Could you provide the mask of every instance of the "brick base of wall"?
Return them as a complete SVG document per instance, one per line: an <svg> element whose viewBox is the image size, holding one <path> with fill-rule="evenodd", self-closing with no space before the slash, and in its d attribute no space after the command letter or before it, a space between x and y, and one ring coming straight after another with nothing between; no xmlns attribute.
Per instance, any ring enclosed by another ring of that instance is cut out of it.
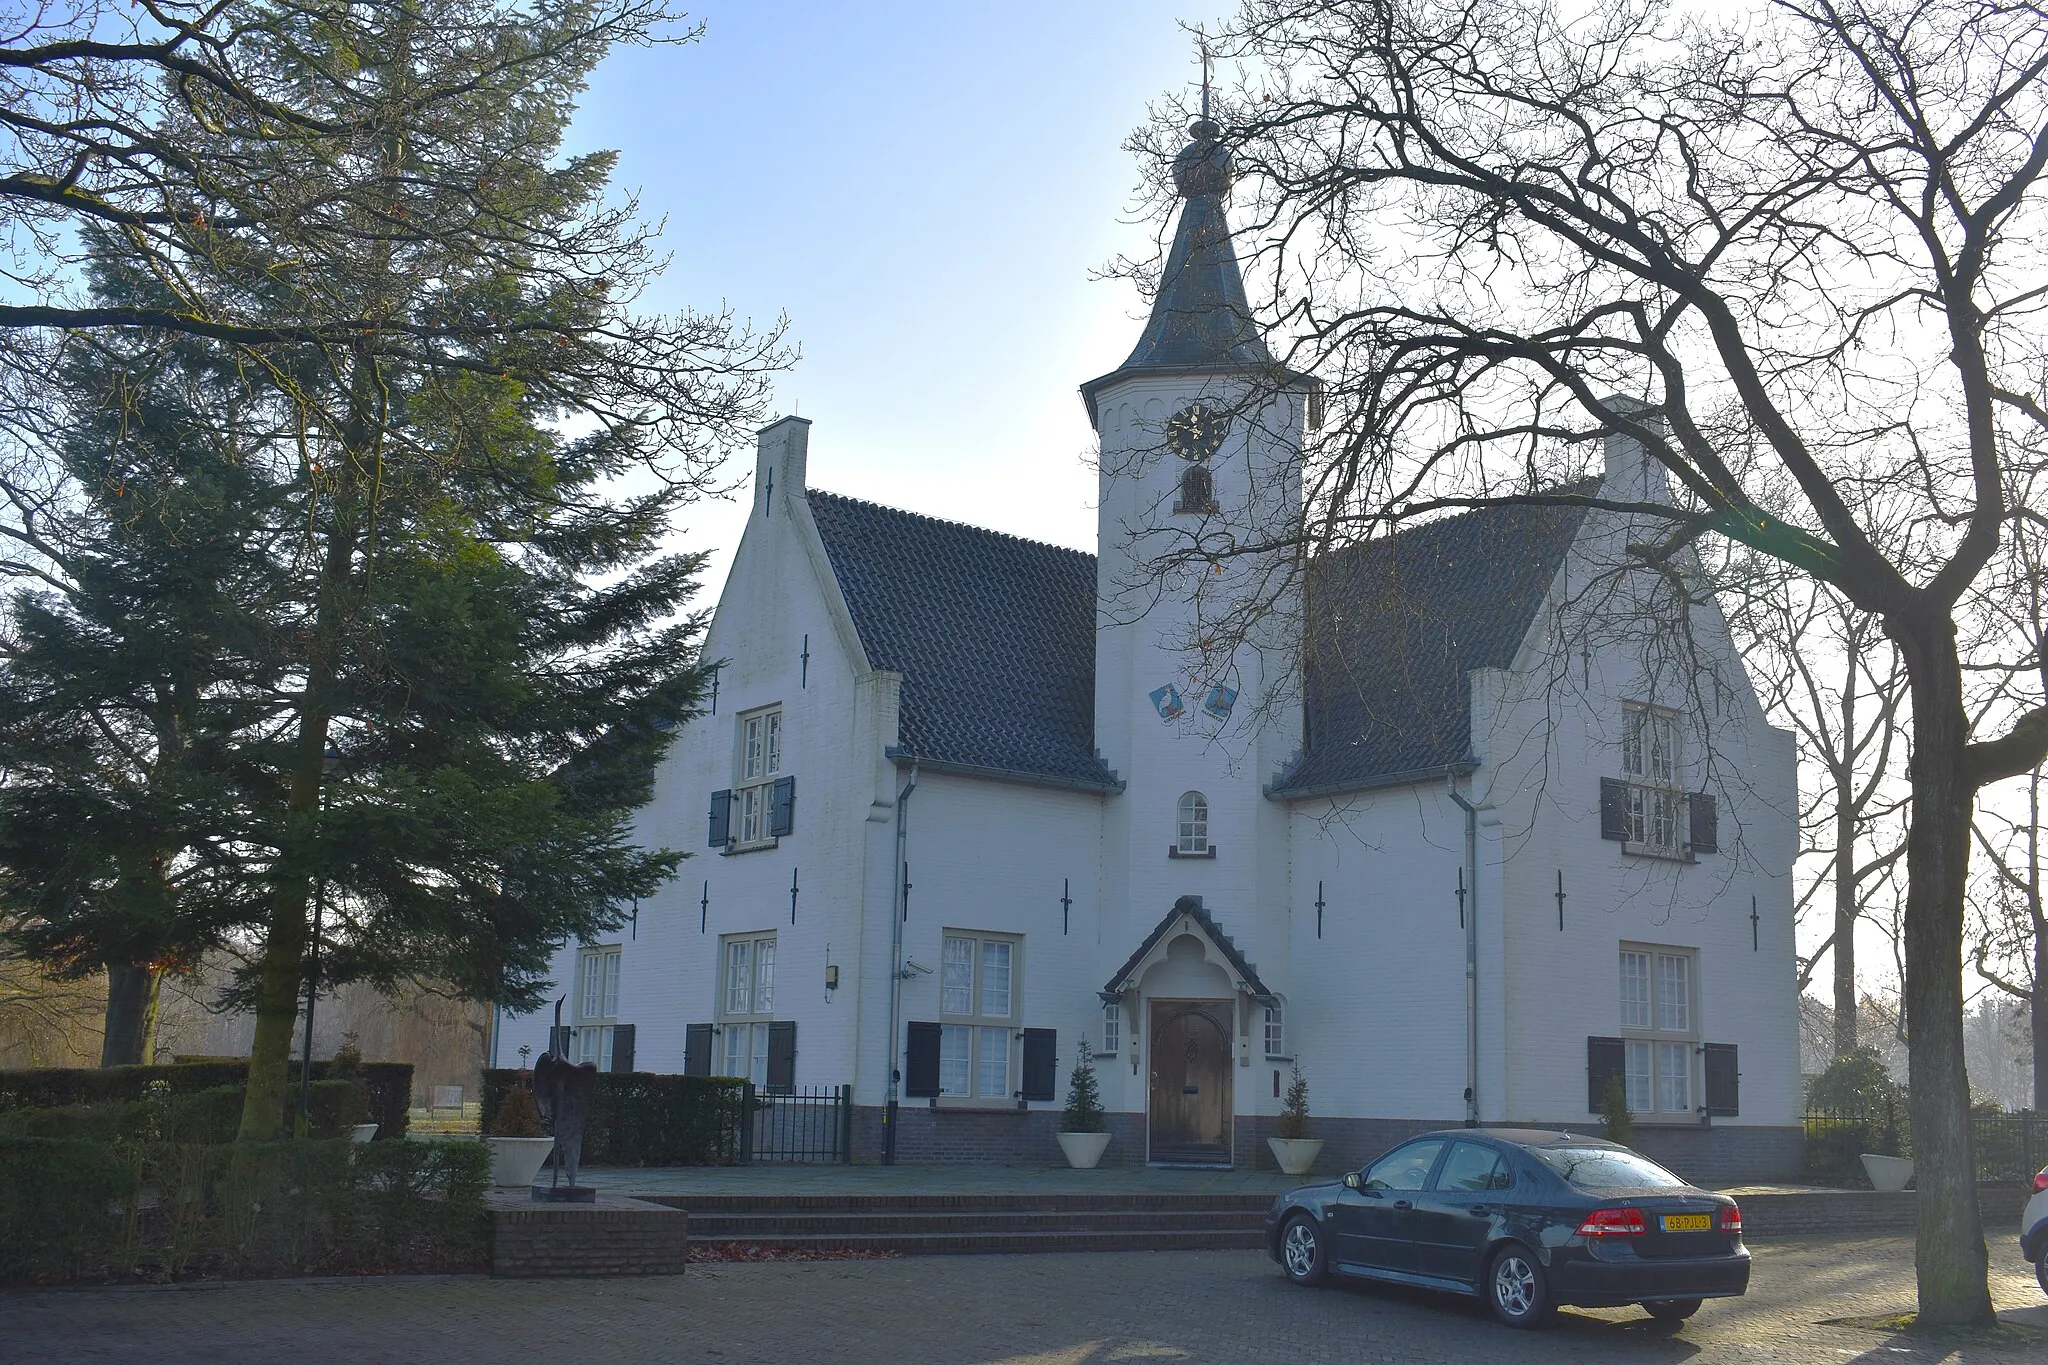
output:
<svg viewBox="0 0 2048 1365"><path fill-rule="evenodd" d="M1917 1195L1914 1191L1896 1192L1830 1190L1754 1194L1740 1197L1745 1239L1751 1242L1809 1235L1858 1236L1910 1235L1916 1230ZM1986 1229L2004 1231L2016 1228L2027 1193L2019 1185L1983 1184L1978 1187L1977 1203Z"/></svg>
<svg viewBox="0 0 2048 1365"><path fill-rule="evenodd" d="M895 1158L902 1164L1057 1165L1062 1158L1056 1139L1061 1112L1053 1109L952 1109L917 1100L899 1105ZM1798 1128L1720 1126L1637 1129L1633 1145L1698 1185L1792 1182L1800 1169L1802 1133ZM1315 1167L1317 1174L1355 1170L1414 1133L1462 1126L1462 1119L1317 1118L1310 1131L1327 1143ZM1275 1134L1277 1115L1239 1116L1234 1120L1234 1165L1249 1169L1278 1169L1264 1139ZM1105 1166L1143 1164L1146 1158L1145 1116L1140 1113L1110 1113L1104 1117L1112 1138L1101 1162ZM883 1159L886 1128L882 1107L858 1106L852 1114L853 1161L876 1164ZM1572 1130L1597 1136L1597 1125Z"/></svg>
<svg viewBox="0 0 2048 1365"><path fill-rule="evenodd" d="M683 1210L602 1194L596 1204L531 1204L524 1192L491 1197L491 1274L515 1277L683 1274L687 1260L689 1216Z"/></svg>

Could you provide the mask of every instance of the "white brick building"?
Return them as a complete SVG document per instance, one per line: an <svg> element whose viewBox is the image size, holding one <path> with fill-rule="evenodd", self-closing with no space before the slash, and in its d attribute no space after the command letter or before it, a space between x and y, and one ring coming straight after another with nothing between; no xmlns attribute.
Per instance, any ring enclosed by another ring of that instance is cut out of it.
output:
<svg viewBox="0 0 2048 1365"><path fill-rule="evenodd" d="M852 1085L857 1158L1050 1161L1066 1071L1080 1046L1092 1052L1115 1134L1108 1160L1259 1163L1291 1061L1304 1068L1331 1162L1361 1161L1407 1130L1466 1121L1588 1128L1610 1072L1623 1075L1643 1145L1699 1180L1786 1176L1797 1163L1799 1097L1790 870L1795 851L1794 745L1766 723L1714 607L1647 629L1618 514L1569 506L1505 506L1446 519L1312 561L1300 583L1257 556L1223 557L1176 577L1150 567L1185 537L1287 528L1300 503L1297 454L1315 385L1276 367L1250 327L1223 211L1228 169L1204 127L1177 167L1185 204L1150 323L1126 365L1082 388L1102 446L1098 557L825 494L810 487L809 421L787 417L761 432L751 514L705 646L720 667L714 709L689 723L661 769L640 836L697 855L616 941L566 948L557 972L579 1056L639 1070L750 1075L761 1087ZM1662 482L1631 442L1609 438L1605 496L1661 497ZM499 1051L547 1045L546 1018L507 1019ZM1271 609L1240 630L1215 617L1262 591Z"/></svg>

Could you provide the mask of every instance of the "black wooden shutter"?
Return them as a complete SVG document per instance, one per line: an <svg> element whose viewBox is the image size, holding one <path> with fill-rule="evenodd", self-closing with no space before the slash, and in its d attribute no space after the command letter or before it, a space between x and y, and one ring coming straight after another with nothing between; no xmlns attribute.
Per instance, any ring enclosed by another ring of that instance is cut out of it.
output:
<svg viewBox="0 0 2048 1365"><path fill-rule="evenodd" d="M1623 1039L1614 1037L1587 1037L1588 1112L1597 1114L1602 1112L1610 1080L1619 1077L1625 1080L1626 1050Z"/></svg>
<svg viewBox="0 0 2048 1365"><path fill-rule="evenodd" d="M730 842L732 792L727 789L712 792L710 799L708 843L711 847L723 848Z"/></svg>
<svg viewBox="0 0 2048 1365"><path fill-rule="evenodd" d="M1739 1075L1736 1045L1709 1043L1704 1045L1705 1103L1709 1117L1733 1117L1739 1115Z"/></svg>
<svg viewBox="0 0 2048 1365"><path fill-rule="evenodd" d="M1627 836L1626 784L1618 779L1602 777L1600 781L1600 834L1603 839L1616 840L1625 840Z"/></svg>
<svg viewBox="0 0 2048 1365"><path fill-rule="evenodd" d="M1027 1028L1023 1031L1022 1098L1027 1101L1050 1101L1056 1097L1056 1030Z"/></svg>
<svg viewBox="0 0 2048 1365"><path fill-rule="evenodd" d="M705 1076L711 1075L712 1043L712 1025L708 1023L697 1023L686 1026L684 1075Z"/></svg>
<svg viewBox="0 0 2048 1365"><path fill-rule="evenodd" d="M766 1073L766 1090L773 1094L788 1094L794 1090L794 1069L796 1050L796 1024L792 1021L776 1021L768 1025L768 1055Z"/></svg>
<svg viewBox="0 0 2048 1365"><path fill-rule="evenodd" d="M1689 845L1693 853L1717 853L1717 810L1715 797L1708 793L1690 793L1688 797Z"/></svg>
<svg viewBox="0 0 2048 1365"><path fill-rule="evenodd" d="M773 785L770 806L768 834L772 837L789 836L793 830L794 776L786 776L777 779Z"/></svg>
<svg viewBox="0 0 2048 1365"><path fill-rule="evenodd" d="M616 1073L628 1073L634 1070L635 1037L636 1026L632 1024L613 1025L612 1071Z"/></svg>
<svg viewBox="0 0 2048 1365"><path fill-rule="evenodd" d="M911 1098L936 1097L940 1092L940 1049L941 1027L937 1022L912 1022L908 1023L904 1093Z"/></svg>

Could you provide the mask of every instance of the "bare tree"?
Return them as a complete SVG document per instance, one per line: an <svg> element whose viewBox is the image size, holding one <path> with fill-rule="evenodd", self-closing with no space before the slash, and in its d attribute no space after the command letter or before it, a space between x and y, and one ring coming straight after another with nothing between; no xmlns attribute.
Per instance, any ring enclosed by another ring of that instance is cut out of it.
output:
<svg viewBox="0 0 2048 1365"><path fill-rule="evenodd" d="M1330 419L1305 455L1303 544L1360 538L1447 509L1512 502L1601 508L1650 529L1629 548L1646 569L1674 566L1699 542L1731 539L1820 581L1874 620L1903 660L1912 741L1902 952L1915 1145L1921 1164L1917 1266L1921 1319L1938 1324L1990 1319L1985 1242L1976 1206L1963 1041L1964 900L1976 793L2048 757L2048 694L2010 673L1995 696L1972 669L2011 643L1980 627L2000 563L2045 528L2009 496L2048 422L2040 323L2043 177L2048 162L2048 15L1987 0L1783 1L1734 16L1671 13L1651 0L1602 0L1570 10L1539 0L1246 0L1218 46L1249 73L1225 139L1251 184L1260 314L1287 367L1322 377ZM1672 502L1605 499L1559 485L1574 443L1611 432L1639 441L1677 487ZM1181 137L1165 115L1139 143L1163 170ZM1879 488L1911 500L1904 523L1862 516ZM1211 556L1274 553L1247 540Z"/></svg>

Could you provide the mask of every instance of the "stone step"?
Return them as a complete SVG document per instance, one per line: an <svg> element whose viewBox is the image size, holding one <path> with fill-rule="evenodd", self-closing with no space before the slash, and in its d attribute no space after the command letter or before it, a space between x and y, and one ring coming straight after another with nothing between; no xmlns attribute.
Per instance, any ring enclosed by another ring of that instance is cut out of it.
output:
<svg viewBox="0 0 2048 1365"><path fill-rule="evenodd" d="M699 1246L723 1243L822 1251L862 1251L917 1255L1092 1251L1151 1251L1256 1249L1264 1247L1263 1232L1258 1229L1211 1227L1145 1231L1100 1230L1096 1231L961 1232L941 1231L797 1235L739 1238L699 1236L693 1226L692 1242Z"/></svg>
<svg viewBox="0 0 2048 1365"><path fill-rule="evenodd" d="M924 1211L863 1212L834 1214L821 1212L704 1212L691 1210L692 1235L701 1240L735 1240L751 1238L817 1235L983 1232L1007 1234L1033 1232L1162 1232L1219 1228L1257 1232L1264 1227L1264 1211L1160 1210Z"/></svg>
<svg viewBox="0 0 2048 1365"><path fill-rule="evenodd" d="M1090 1213L1200 1210L1264 1214L1271 1206L1274 1196L1271 1192L1185 1193L1036 1194L1030 1193L830 1195L632 1193L622 1187L617 1192L643 1201L686 1209L694 1214L743 1213L777 1213L1020 1212L1073 1211Z"/></svg>

